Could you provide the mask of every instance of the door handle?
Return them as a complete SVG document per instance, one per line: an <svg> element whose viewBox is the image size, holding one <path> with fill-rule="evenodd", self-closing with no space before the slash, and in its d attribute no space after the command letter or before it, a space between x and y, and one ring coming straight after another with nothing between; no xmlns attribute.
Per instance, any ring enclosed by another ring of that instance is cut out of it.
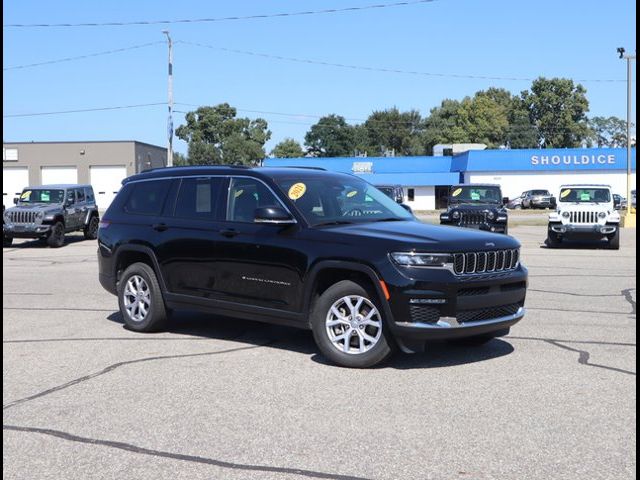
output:
<svg viewBox="0 0 640 480"><path fill-rule="evenodd" d="M220 234L225 237L230 238L237 236L240 232L234 229L226 229L220 231Z"/></svg>
<svg viewBox="0 0 640 480"><path fill-rule="evenodd" d="M161 232L165 231L169 228L167 224L163 223L159 223L157 224L153 224L152 227L155 230Z"/></svg>

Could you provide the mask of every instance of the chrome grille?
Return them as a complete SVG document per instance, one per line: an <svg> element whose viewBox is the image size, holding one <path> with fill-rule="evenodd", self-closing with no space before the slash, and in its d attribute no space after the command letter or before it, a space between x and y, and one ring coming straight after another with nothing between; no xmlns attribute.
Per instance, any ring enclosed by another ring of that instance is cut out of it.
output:
<svg viewBox="0 0 640 480"><path fill-rule="evenodd" d="M10 211L7 216L10 222L16 224L32 224L36 222L37 212L29 211Z"/></svg>
<svg viewBox="0 0 640 480"><path fill-rule="evenodd" d="M460 218L459 225L481 225L486 223L486 212L468 211L460 211Z"/></svg>
<svg viewBox="0 0 640 480"><path fill-rule="evenodd" d="M454 254L453 265L455 274L459 275L476 274L508 271L517 268L519 261L519 249L509 249L507 250L501 250L485 252L478 252L458 253Z"/></svg>
<svg viewBox="0 0 640 480"><path fill-rule="evenodd" d="M598 212L586 211L570 211L570 222L574 224L593 224L598 223Z"/></svg>

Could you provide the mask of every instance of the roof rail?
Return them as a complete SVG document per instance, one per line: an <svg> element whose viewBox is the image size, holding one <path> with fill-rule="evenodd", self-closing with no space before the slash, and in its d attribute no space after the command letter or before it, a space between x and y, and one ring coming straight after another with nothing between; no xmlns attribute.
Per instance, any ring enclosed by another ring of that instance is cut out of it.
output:
<svg viewBox="0 0 640 480"><path fill-rule="evenodd" d="M327 171L327 169L323 167L309 166L286 165L285 165L270 165L262 167L265 168L290 168L303 169L312 170L323 171Z"/></svg>

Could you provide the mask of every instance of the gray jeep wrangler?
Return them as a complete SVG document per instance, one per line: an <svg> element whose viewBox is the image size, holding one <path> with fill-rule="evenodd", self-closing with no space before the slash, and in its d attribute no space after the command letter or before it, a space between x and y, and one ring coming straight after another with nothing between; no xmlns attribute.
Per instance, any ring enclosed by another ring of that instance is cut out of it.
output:
<svg viewBox="0 0 640 480"><path fill-rule="evenodd" d="M94 193L91 185L46 185L37 187L26 187L18 199L13 200L16 206L5 210L3 214L3 247L11 246L14 238L35 238L44 241L51 247L60 247L64 244L66 232L83 231L85 239L96 239L99 223L99 216Z"/></svg>

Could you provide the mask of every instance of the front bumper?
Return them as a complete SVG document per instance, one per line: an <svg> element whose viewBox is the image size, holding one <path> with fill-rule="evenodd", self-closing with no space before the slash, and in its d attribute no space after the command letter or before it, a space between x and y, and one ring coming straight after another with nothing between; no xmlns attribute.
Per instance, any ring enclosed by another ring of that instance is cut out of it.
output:
<svg viewBox="0 0 640 480"><path fill-rule="evenodd" d="M569 237L571 236L586 237L592 237L599 238L603 236L614 234L619 229L619 225L608 223L603 225L599 224L580 225L556 223L551 223L549 226L549 230L553 231L554 233Z"/></svg>
<svg viewBox="0 0 640 480"><path fill-rule="evenodd" d="M520 264L515 270L494 273L465 275L456 275L445 269L417 269L413 271L402 269L401 275L404 279L404 286L385 273L384 277L390 292L389 309L390 316L389 327L395 337L401 340L421 341L450 339L502 332L519 322L527 312L524 308L528 283L528 270ZM413 276L424 278L407 278Z"/></svg>
<svg viewBox="0 0 640 480"><path fill-rule="evenodd" d="M454 226L463 228L467 228L479 230L496 233L505 233L507 230L507 223L496 223L490 224L486 223L478 224L461 224L457 222L453 221L449 221L441 219L440 224L443 225Z"/></svg>
<svg viewBox="0 0 640 480"><path fill-rule="evenodd" d="M36 224L21 225L17 224L3 224L3 235L14 238L35 238L46 237L51 230L51 225L43 224L38 225Z"/></svg>

